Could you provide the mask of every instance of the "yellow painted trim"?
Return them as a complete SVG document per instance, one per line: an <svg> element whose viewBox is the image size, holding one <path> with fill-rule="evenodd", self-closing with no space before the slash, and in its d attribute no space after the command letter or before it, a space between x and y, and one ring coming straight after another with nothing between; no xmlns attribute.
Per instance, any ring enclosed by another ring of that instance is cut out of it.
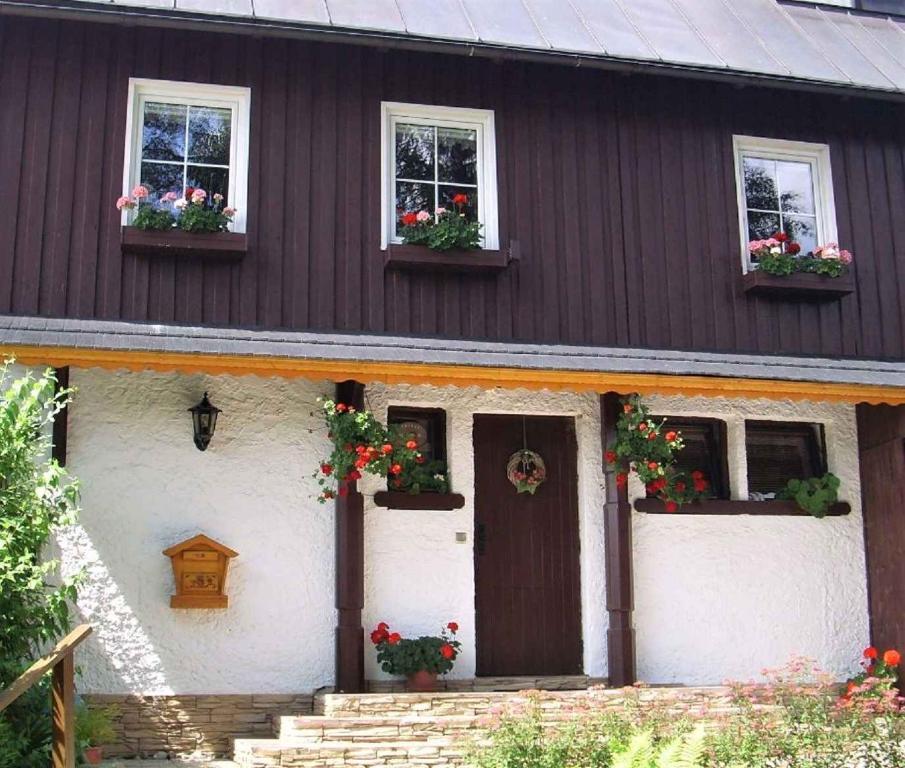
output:
<svg viewBox="0 0 905 768"><path fill-rule="evenodd" d="M465 386L495 388L562 389L599 392L614 391L669 395L810 400L835 402L905 404L905 387L706 376L531 369L464 365L312 359L277 357L55 347L0 345L0 357L12 357L26 365L93 367L112 369L171 371L190 373L292 377L339 381L350 379L372 382Z"/></svg>

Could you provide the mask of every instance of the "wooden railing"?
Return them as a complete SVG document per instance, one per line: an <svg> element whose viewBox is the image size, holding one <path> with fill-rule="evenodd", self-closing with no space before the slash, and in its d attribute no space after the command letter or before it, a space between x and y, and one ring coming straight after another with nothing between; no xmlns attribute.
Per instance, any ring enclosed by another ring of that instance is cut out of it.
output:
<svg viewBox="0 0 905 768"><path fill-rule="evenodd" d="M48 672L52 670L52 685L51 692L53 725L52 768L74 768L76 763L75 744L75 691L74 674L75 670L73 654L76 647L90 635L93 629L88 625L81 625L71 632L58 643L53 650L33 664L8 687L0 693L0 713L36 683Z"/></svg>

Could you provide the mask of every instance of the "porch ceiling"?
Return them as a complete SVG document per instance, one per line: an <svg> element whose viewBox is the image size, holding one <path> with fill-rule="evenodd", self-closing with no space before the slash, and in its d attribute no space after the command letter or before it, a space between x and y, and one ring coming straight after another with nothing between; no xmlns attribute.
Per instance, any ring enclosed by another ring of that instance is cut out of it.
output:
<svg viewBox="0 0 905 768"><path fill-rule="evenodd" d="M610 391L711 396L900 404L905 403L905 363L863 360L724 354L680 351L465 341L355 334L309 333L155 325L135 323L0 316L0 354L26 364L217 374L293 377L334 380L507 388L560 389L601 392Z"/></svg>

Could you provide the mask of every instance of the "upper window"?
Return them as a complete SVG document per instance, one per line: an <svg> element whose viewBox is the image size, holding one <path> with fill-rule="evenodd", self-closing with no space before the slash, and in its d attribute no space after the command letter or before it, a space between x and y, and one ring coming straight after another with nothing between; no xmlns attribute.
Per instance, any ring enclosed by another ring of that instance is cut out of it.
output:
<svg viewBox="0 0 905 768"><path fill-rule="evenodd" d="M125 156L124 189L131 189L139 183L148 188L151 200L159 200L169 191L183 197L187 188L200 188L206 191L210 200L215 193L224 195L224 204L237 209L232 229L241 232L245 230L250 90L246 88L181 82L132 79L130 83L129 113Z"/></svg>
<svg viewBox="0 0 905 768"><path fill-rule="evenodd" d="M798 243L805 254L819 245L836 240L835 211L828 145L742 136L734 136L734 143L742 248L745 270L751 266L747 246L748 241L766 239L781 231Z"/></svg>
<svg viewBox="0 0 905 768"><path fill-rule="evenodd" d="M488 110L465 109L384 102L383 107L383 204L382 245L401 241L401 217L406 213L426 212L435 216L437 207L455 209L452 198L460 193L468 196L466 215L481 222L484 248L498 249L495 146L493 112Z"/></svg>

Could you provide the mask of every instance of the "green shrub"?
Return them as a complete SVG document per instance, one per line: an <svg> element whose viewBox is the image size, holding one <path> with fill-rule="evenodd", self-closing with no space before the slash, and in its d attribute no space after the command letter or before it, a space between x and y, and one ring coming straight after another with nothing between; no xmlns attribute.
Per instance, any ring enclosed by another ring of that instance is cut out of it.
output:
<svg viewBox="0 0 905 768"><path fill-rule="evenodd" d="M68 399L68 390L55 394L55 379L51 370L38 377L28 374L13 381L9 361L0 366L0 690L10 684L50 644L56 641L70 629L69 602L76 598L76 579L59 579L57 561L42 557L55 528L74 522L77 511L77 485L50 456L50 426ZM15 740L4 740L0 761L15 759L16 768L44 767L49 764L48 751L50 738L49 691L47 679L22 696L0 715L3 730L14 732Z"/></svg>

